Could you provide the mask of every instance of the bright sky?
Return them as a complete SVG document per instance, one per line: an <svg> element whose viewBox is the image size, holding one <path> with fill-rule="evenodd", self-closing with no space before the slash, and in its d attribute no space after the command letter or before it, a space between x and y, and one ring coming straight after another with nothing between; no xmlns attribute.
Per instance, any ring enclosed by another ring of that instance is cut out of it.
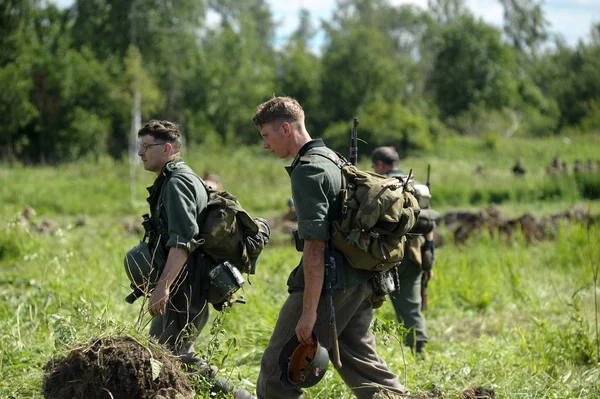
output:
<svg viewBox="0 0 600 399"><path fill-rule="evenodd" d="M593 23L600 22L600 0L545 0L543 7L545 15L550 24L550 32L559 34L571 45L575 45L580 38L588 43L590 36L590 29ZM335 6L336 0L268 0L278 27L278 41L285 40L290 33L295 30L298 24L298 15L301 8L309 9L315 27L319 26L318 20L329 19ZM482 17L486 22L501 28L503 19L503 9L498 0L466 0L467 6L475 16ZM389 0L391 4L397 5L404 4L413 4L426 8L428 0ZM48 0L64 7L70 6L74 0ZM321 35L317 35L314 45L320 47Z"/></svg>

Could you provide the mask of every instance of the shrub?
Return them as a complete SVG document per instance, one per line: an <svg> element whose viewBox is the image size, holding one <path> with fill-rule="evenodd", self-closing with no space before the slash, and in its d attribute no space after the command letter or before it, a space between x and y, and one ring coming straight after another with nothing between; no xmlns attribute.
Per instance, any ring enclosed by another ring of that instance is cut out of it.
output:
<svg viewBox="0 0 600 399"><path fill-rule="evenodd" d="M589 199L600 199L600 174L596 173L579 173L575 175L575 180L579 194L584 198Z"/></svg>
<svg viewBox="0 0 600 399"><path fill-rule="evenodd" d="M490 190L488 194L489 196L489 201L490 203L499 204L510 201L511 199L511 190L507 188L503 189L494 189Z"/></svg>
<svg viewBox="0 0 600 399"><path fill-rule="evenodd" d="M485 193L482 191L484 190L476 189L474 191L470 193L469 198L469 203L473 205L478 205L476 204L484 203L486 200Z"/></svg>
<svg viewBox="0 0 600 399"><path fill-rule="evenodd" d="M494 151L497 149L500 137L498 133L491 131L487 131L483 136L483 144L484 148L489 150Z"/></svg>

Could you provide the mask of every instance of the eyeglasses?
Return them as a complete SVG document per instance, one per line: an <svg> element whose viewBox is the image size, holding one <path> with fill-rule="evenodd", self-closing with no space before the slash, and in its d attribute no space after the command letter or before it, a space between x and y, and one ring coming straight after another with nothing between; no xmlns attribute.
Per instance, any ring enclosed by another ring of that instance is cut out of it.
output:
<svg viewBox="0 0 600 399"><path fill-rule="evenodd" d="M160 145L164 145L166 143L157 143L151 144L141 143L140 145L139 143L138 150L139 150L143 153L145 153L149 147Z"/></svg>

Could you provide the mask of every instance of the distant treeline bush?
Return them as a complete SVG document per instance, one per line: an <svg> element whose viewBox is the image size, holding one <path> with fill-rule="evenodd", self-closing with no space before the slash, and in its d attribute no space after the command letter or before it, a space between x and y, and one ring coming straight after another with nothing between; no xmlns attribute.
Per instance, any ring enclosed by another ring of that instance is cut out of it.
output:
<svg viewBox="0 0 600 399"><path fill-rule="evenodd" d="M446 0L431 0L426 9L412 5L395 5L390 1L337 1L331 19L316 26L307 10L300 11L299 25L287 38L275 42L277 23L266 0L209 1L103 0L75 1L69 8L59 8L52 2L18 0L0 8L0 117L0 161L55 164L108 154L116 159L124 158L135 139L137 122L165 118L180 123L187 143L236 146L253 143L257 132L250 122L256 106L275 94L295 97L305 108L308 131L315 137L325 137L333 148L345 151L353 117L360 118L359 136L366 144L358 150L365 156L377 145L395 145L403 157L433 148L440 140L457 134L483 138L483 146L493 150L504 137L547 137L567 132L571 136L599 128L600 114L600 23L591 26L591 39L571 46L552 35L541 5L511 8L512 1L503 1L504 12L503 31L473 16L466 5L448 8ZM315 49L313 39L318 28L324 33L321 48ZM474 202L481 197L506 198L503 193L472 194Z"/></svg>
<svg viewBox="0 0 600 399"><path fill-rule="evenodd" d="M555 176L546 178L533 184L522 184L517 181L513 185L498 187L476 187L464 185L445 185L436 189L434 200L436 206L449 206L453 207L470 205L477 206L489 204L520 203L550 202L563 201L577 201L581 199L600 199L600 174L588 173L581 173L574 176Z"/></svg>

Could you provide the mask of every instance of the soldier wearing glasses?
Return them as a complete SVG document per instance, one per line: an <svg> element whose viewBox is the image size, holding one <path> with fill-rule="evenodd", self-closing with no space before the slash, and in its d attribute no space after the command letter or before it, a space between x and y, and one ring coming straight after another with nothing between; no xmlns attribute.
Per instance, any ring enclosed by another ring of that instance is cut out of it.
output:
<svg viewBox="0 0 600 399"><path fill-rule="evenodd" d="M150 251L155 258L155 263L163 267L149 301L149 311L153 318L150 329L150 335L156 337L160 342L169 345L183 362L196 363L200 361L195 355L193 345L200 332L208 320L208 309L205 298L194 298L190 292L184 295L174 295L176 291L186 291L188 284L186 277L190 271L184 269L189 256L199 246L195 239L206 218L206 208L208 200L208 194L202 183L185 163L181 157L181 134L177 124L167 121L150 120L138 133L140 140L138 153L144 165L144 169L155 173L157 177L152 186L148 188L152 226L158 233L155 242L150 241Z"/></svg>

